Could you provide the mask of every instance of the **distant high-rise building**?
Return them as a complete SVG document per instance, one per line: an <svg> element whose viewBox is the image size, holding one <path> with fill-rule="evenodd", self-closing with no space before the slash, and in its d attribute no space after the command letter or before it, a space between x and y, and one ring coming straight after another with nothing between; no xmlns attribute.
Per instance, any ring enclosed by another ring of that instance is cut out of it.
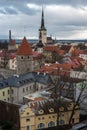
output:
<svg viewBox="0 0 87 130"><path fill-rule="evenodd" d="M11 30L9 30L9 42L11 39Z"/></svg>
<svg viewBox="0 0 87 130"><path fill-rule="evenodd" d="M42 7L42 12L41 25L39 31L39 42L40 42L44 45L46 45L47 41L47 29L45 28L44 17L44 12Z"/></svg>

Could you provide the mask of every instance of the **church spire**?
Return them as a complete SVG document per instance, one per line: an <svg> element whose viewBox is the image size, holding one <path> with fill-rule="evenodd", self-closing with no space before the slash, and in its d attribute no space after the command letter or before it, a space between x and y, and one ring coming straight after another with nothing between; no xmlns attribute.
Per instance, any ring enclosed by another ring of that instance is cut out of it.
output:
<svg viewBox="0 0 87 130"><path fill-rule="evenodd" d="M44 23L44 12L42 7L42 13L41 24L41 28L39 29L46 30Z"/></svg>
<svg viewBox="0 0 87 130"><path fill-rule="evenodd" d="M41 42L44 46L47 42L47 29L45 28L44 19L44 12L42 7L42 14L41 21L41 25L39 31L39 42Z"/></svg>

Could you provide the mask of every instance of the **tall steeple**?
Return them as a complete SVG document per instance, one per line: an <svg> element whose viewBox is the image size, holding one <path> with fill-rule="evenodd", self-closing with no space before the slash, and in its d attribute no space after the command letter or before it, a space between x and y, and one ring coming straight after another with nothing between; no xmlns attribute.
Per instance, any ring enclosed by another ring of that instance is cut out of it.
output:
<svg viewBox="0 0 87 130"><path fill-rule="evenodd" d="M44 17L44 12L42 7L42 12L41 21L41 25L39 31L39 42L40 42L44 45L46 45L47 41L47 29L45 28Z"/></svg>
<svg viewBox="0 0 87 130"><path fill-rule="evenodd" d="M44 23L44 12L42 7L42 13L41 24L41 28L42 30L46 30Z"/></svg>

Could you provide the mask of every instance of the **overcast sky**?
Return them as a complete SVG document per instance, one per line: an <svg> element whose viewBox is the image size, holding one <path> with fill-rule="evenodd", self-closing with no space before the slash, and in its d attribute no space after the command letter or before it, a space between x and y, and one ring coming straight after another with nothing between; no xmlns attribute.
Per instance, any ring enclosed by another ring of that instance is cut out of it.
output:
<svg viewBox="0 0 87 130"><path fill-rule="evenodd" d="M38 29L40 28L41 20L41 15L42 5L44 9L45 25L47 29L47 34L57 38L58 39L87 39L87 0L0 0L0 38L8 38L8 33L10 29L12 32L12 38L22 38L25 36L28 38L38 38Z"/></svg>

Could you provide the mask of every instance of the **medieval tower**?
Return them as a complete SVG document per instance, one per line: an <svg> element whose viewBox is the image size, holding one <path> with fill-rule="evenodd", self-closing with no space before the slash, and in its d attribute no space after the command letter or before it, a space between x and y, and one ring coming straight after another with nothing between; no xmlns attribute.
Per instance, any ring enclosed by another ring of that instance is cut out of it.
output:
<svg viewBox="0 0 87 130"><path fill-rule="evenodd" d="M18 50L17 55L17 74L23 74L29 72L31 72L33 70L32 63L33 59L32 52L32 47L31 49L30 45L27 40L25 36L24 39L23 39L21 44Z"/></svg>
<svg viewBox="0 0 87 130"><path fill-rule="evenodd" d="M42 14L41 21L41 25L39 31L39 42L40 42L44 45L46 45L47 41L47 29L45 28L44 19L44 12L42 8Z"/></svg>

